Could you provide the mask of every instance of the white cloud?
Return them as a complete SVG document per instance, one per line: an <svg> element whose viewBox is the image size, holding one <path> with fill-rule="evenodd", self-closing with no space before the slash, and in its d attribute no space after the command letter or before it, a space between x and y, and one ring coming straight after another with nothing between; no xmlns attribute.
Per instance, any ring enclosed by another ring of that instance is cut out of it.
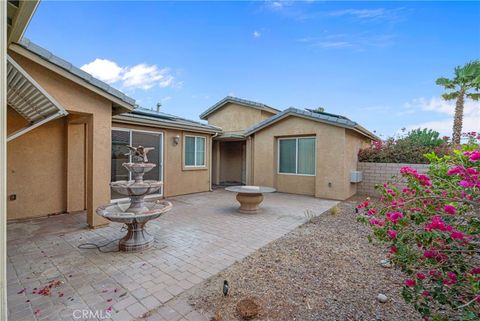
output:
<svg viewBox="0 0 480 321"><path fill-rule="evenodd" d="M316 37L309 37L299 38L297 41L304 43L309 46L326 49L338 49L349 48L358 51L362 51L371 48L384 48L393 45L395 37L390 34L374 34L363 32L365 33L343 34L327 34Z"/></svg>
<svg viewBox="0 0 480 321"><path fill-rule="evenodd" d="M295 1L293 0L278 0L274 1L270 0L266 0L268 1L265 1L265 6L269 9L277 11L293 6L295 3Z"/></svg>
<svg viewBox="0 0 480 321"><path fill-rule="evenodd" d="M173 80L173 76L168 74L168 68L160 69L155 65L138 64L126 70L122 78L123 82L123 86L129 88L140 88L145 90L151 88L156 85L159 85L161 88L170 86Z"/></svg>
<svg viewBox="0 0 480 321"><path fill-rule="evenodd" d="M432 113L437 113L441 115L445 115L445 118L439 120L423 122L418 123L407 126L407 130L419 128L429 128L439 132L443 135L450 136L452 135L453 118L455 111L455 101L446 101L439 97L433 97L429 99L422 97L420 97L404 104L404 109L408 111L408 115L422 111ZM463 132L475 131L479 131L480 127L480 102L476 102L471 100L466 100L464 105Z"/></svg>
<svg viewBox="0 0 480 321"><path fill-rule="evenodd" d="M330 12L329 15L332 16L351 16L362 19L368 19L380 17L384 16L386 12L385 9L381 8L376 8L378 9L348 9Z"/></svg>
<svg viewBox="0 0 480 321"><path fill-rule="evenodd" d="M162 88L174 86L174 77L169 72L169 68L160 68L156 65L138 64L131 67L121 67L115 62L105 59L96 58L93 62L84 65L80 68L93 76L109 84L120 83L121 86L125 88L136 89L138 88L146 90L156 86L162 87Z"/></svg>
<svg viewBox="0 0 480 321"><path fill-rule="evenodd" d="M121 74L123 73L124 69L117 65L115 62L105 59L96 58L95 60L89 63L82 66L81 69L102 81L109 83L113 83L121 79Z"/></svg>
<svg viewBox="0 0 480 321"><path fill-rule="evenodd" d="M352 43L345 41L321 41L316 44L323 48L341 48L352 47L353 45Z"/></svg>
<svg viewBox="0 0 480 321"><path fill-rule="evenodd" d="M288 1L267 1L267 3L268 3L274 8L282 8L287 5L287 6L292 2Z"/></svg>
<svg viewBox="0 0 480 321"><path fill-rule="evenodd" d="M253 33L253 37L256 38L260 38L261 36L261 32L259 31L254 31Z"/></svg>

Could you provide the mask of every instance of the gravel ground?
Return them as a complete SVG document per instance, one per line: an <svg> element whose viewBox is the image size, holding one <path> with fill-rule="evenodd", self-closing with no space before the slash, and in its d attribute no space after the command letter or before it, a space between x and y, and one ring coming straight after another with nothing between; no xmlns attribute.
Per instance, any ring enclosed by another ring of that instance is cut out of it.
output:
<svg viewBox="0 0 480 321"><path fill-rule="evenodd" d="M195 309L217 321L242 320L236 311L236 303L245 298L254 298L259 303L261 313L253 320L316 320L343 320L406 320L410 321L421 320L419 314L402 300L400 289L403 278L401 272L394 268L383 268L379 263L386 255L383 248L369 244L367 238L368 228L357 222L353 213L354 207L358 200L353 199L339 204L337 213L327 212L263 248L197 287L187 295L189 303L195 306ZM223 280L228 280L230 287L229 295L225 298L222 293ZM388 297L388 303L379 303L376 298L380 292Z"/></svg>

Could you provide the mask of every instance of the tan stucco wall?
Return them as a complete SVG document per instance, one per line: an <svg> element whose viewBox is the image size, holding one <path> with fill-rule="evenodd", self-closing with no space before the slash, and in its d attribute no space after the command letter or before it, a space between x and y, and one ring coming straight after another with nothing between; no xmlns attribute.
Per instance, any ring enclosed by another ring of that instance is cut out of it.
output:
<svg viewBox="0 0 480 321"><path fill-rule="evenodd" d="M346 130L345 160L345 177L346 193L345 198L349 198L357 193L358 184L350 183L351 175L351 171L357 170L358 158L358 153L365 143L366 139L359 134L350 130Z"/></svg>
<svg viewBox="0 0 480 321"><path fill-rule="evenodd" d="M41 126L13 140L7 144L7 195L16 194L16 200L7 202L7 209L8 219L18 219L42 216L54 213L64 212L66 208L66 176L65 149L66 143L65 128L65 119L57 119ZM12 109L8 107L7 116L7 131L10 133L24 126L26 122L21 116Z"/></svg>
<svg viewBox="0 0 480 321"><path fill-rule="evenodd" d="M86 149L85 140L86 128L85 124L80 123L80 124L71 123L67 121L67 151L66 155L67 159L67 201L66 212L72 212L81 211L86 209L86 165Z"/></svg>
<svg viewBox="0 0 480 321"><path fill-rule="evenodd" d="M258 109L247 107L232 103L227 103L227 104L210 115L207 119L209 124L216 126L221 127L224 133L228 133L243 132L244 130L273 115L272 113Z"/></svg>
<svg viewBox="0 0 480 321"><path fill-rule="evenodd" d="M277 175L276 188L279 192L283 192L290 193L308 195L315 195L315 176L307 176L287 175L283 174L281 175Z"/></svg>
<svg viewBox="0 0 480 321"><path fill-rule="evenodd" d="M355 168L356 164L357 145L363 141L353 135L346 135L346 129L305 119L298 117L290 116L254 134L252 140L252 149L247 149L253 159L252 172L254 184L274 187L283 192L311 195L318 197L333 199L345 199L352 195L355 187L350 187L350 170ZM315 136L317 153L316 158L316 176L304 176L277 174L277 138L288 136Z"/></svg>
<svg viewBox="0 0 480 321"><path fill-rule="evenodd" d="M112 126L115 128L125 128L158 132L164 133L164 177L164 197L208 191L210 190L210 173L209 169L210 163L210 135L172 129L168 129L119 123L114 122ZM183 167L183 153L184 135L191 135L202 136L206 138L206 167L191 169ZM173 145L173 139L176 135L181 136L178 145Z"/></svg>
<svg viewBox="0 0 480 321"><path fill-rule="evenodd" d="M28 59L14 52L8 53L52 96L70 113L80 113L84 116L87 127L87 193L88 223L92 226L97 226L107 222L93 213L98 206L110 202L110 192L109 188L110 176L111 148L111 129L112 103L108 100ZM38 207L23 207L21 212L9 208L9 217L39 216L44 214L58 212L58 204L63 203L63 210L66 210L65 193L54 193L50 190L53 199L51 205L45 205L45 209L41 211L37 210ZM52 164L47 163L40 158L41 170L45 173L45 177L54 177L58 176L59 159ZM21 153L21 148L27 148L31 145L41 145L38 141L30 139L24 140L22 145L11 150L12 157ZM36 204L42 192L37 190L28 195L28 204ZM20 171L30 171L30 163L16 169ZM34 135L36 131L43 132L48 124L39 127L30 133ZM18 182L12 184L24 184L24 182L19 183L16 178L9 173L8 180ZM64 170L62 182L66 182L66 174ZM51 143L46 146L56 149ZM62 136L67 137L66 130ZM48 137L44 142L54 138ZM28 159L30 162L38 157ZM66 158L64 154L62 164ZM8 144L13 144L17 139Z"/></svg>

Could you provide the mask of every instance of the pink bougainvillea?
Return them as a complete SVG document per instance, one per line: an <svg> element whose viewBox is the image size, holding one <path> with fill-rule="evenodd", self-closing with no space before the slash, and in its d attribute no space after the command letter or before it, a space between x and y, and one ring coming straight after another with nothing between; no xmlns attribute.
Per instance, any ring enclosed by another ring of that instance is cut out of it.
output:
<svg viewBox="0 0 480 321"><path fill-rule="evenodd" d="M480 135L469 133L469 142L463 146L461 151L454 151L452 155L439 157L433 153L426 155L430 163L428 174L421 173L410 167L401 168L398 182L389 182L377 188L381 195L379 200L369 200L359 205L358 219L371 227L373 232L373 240L386 245L390 260L405 273L402 294L407 302L411 302L426 320L480 320L480 147L477 140Z"/></svg>
<svg viewBox="0 0 480 321"><path fill-rule="evenodd" d="M453 215L456 213L456 208L454 206L450 205L446 204L448 205L443 206L445 207L443 208L446 213Z"/></svg>

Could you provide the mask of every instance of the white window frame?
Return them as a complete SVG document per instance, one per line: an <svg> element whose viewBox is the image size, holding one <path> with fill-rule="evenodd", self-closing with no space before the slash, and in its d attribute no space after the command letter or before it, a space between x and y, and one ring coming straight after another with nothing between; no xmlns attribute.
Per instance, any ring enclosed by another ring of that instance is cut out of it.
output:
<svg viewBox="0 0 480 321"><path fill-rule="evenodd" d="M133 129L118 127L112 127L111 131L112 130L129 132L129 145L132 146L132 133L135 132L145 133L149 133L157 135L160 135L161 149L157 152L159 152L159 165L161 166L161 170L159 172L159 181L163 183L164 171L163 161L164 151L164 135L163 131L155 131L141 130ZM158 193L152 194L145 196L146 199L153 198L163 197L164 185L163 184ZM125 198L111 199L110 202L115 203L121 201L126 201L130 199L126 196ZM129 180L131 180L131 173L129 173ZM130 154L129 158L129 162L131 162L131 156Z"/></svg>
<svg viewBox="0 0 480 321"><path fill-rule="evenodd" d="M206 156L207 146L207 141L206 136L194 135L184 135L183 142L183 164L185 168L206 168L207 166L207 160ZM186 138L189 137L193 137L194 139L194 165L187 165L186 162ZM204 140L204 164L202 165L197 165L197 138L205 139Z"/></svg>
<svg viewBox="0 0 480 321"><path fill-rule="evenodd" d="M307 176L311 177L316 176L317 158L317 153L316 136L300 136L298 137L286 137L278 138L277 141L277 174L282 175ZM299 174L298 171L298 145L299 147L298 140L301 139L314 139L314 173L312 174ZM280 172L280 141L282 141L283 140L296 140L295 157L296 164L295 169L295 173L288 173Z"/></svg>

